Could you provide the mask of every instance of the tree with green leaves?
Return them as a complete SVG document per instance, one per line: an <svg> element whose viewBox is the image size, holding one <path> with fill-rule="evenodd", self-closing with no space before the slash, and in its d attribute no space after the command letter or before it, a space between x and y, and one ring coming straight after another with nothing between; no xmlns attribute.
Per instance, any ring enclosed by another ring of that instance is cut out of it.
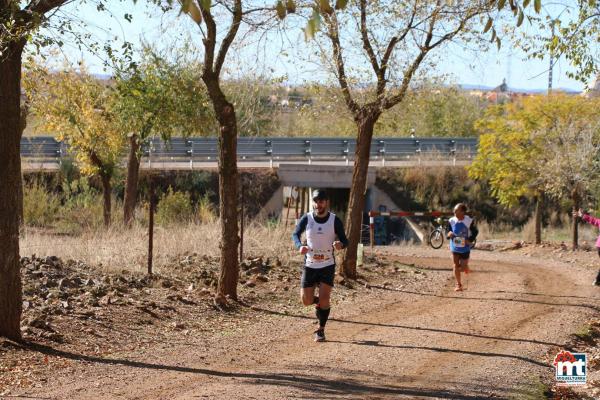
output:
<svg viewBox="0 0 600 400"><path fill-rule="evenodd" d="M542 114L551 121L547 126L534 130L531 135L533 141L543 141L544 147L536 161L537 180L542 182L545 191L556 200L570 199L573 211L577 211L593 186L598 183L598 175L600 168L598 157L600 153L600 102L596 99L585 99L578 97L553 96L543 105ZM578 220L575 216L572 221L572 250L578 249Z"/></svg>
<svg viewBox="0 0 600 400"><path fill-rule="evenodd" d="M500 16L508 9L518 18L517 24L522 24L523 6L514 0L507 1L447 1L423 2L415 0L406 2L357 0L353 1L337 0L334 5L328 0L303 2L307 6L312 6L312 13L305 31L307 38L316 38L330 66L331 71L338 83L347 108L355 124L357 141L351 190L347 216L348 235L350 244L345 254L342 272L345 276L353 278L357 277L356 268L357 247L360 239L366 195L366 184L371 142L376 124L384 113L403 102L414 80L430 55L452 42L479 41L491 31L491 40L499 45L500 41L495 26ZM280 17L285 17L285 11L280 0L278 7Z"/></svg>
<svg viewBox="0 0 600 400"><path fill-rule="evenodd" d="M578 207L585 191L591 186L597 175L597 168L594 160L598 151L597 141L598 137L597 126L600 119L600 105L597 100L559 94L549 96L537 96L524 98L520 101L490 108L483 119L478 122L478 128L481 132L478 154L474 162L469 168L469 173L472 178L489 181L493 193L500 203L509 206L516 205L521 198L528 198L536 201L535 221L536 225L536 243L541 243L541 203L545 192L558 200L566 197L572 200L574 207ZM576 246L577 235L575 230L572 243Z"/></svg>
<svg viewBox="0 0 600 400"><path fill-rule="evenodd" d="M116 93L114 89L90 75L84 70L76 71L69 68L53 74L42 68L29 70L25 80L32 112L41 119L41 128L58 133L57 138L69 145L69 150L73 155L83 174L89 176L98 176L102 185L104 225L108 226L111 222L112 196L112 181L125 146L125 136L120 128L120 123L113 107L116 100Z"/></svg>
<svg viewBox="0 0 600 400"><path fill-rule="evenodd" d="M413 134L419 137L476 137L475 121L482 117L485 109L488 105L487 101L472 95L455 86L449 86L442 83L427 82L409 91L403 103L403 107L396 107L383 114L374 127L374 135L385 137L407 137ZM271 134L277 136L328 136L351 137L356 135L356 127L338 88L325 85L315 84L300 88L305 98L309 99L310 103L301 107L274 111Z"/></svg>
<svg viewBox="0 0 600 400"><path fill-rule="evenodd" d="M488 105L486 101L476 96L472 96L468 93L455 86L448 86L441 84L425 83L418 88L408 91L402 107L395 107L383 114L375 127L375 134L387 137L402 136L406 137L412 134L418 137L473 137L478 135L475 127L475 122L482 117L485 109Z"/></svg>
<svg viewBox="0 0 600 400"><path fill-rule="evenodd" d="M206 135L214 131L214 118L209 106L209 100L205 89L200 82L200 67L195 61L185 59L186 53L184 48L174 52L175 58L170 58L145 45L140 62L131 68L117 70L116 78L116 94L113 98L113 109L119 121L121 132L128 137L129 149L124 204L124 222L128 227L133 219L137 197L141 152L141 145L154 136L159 136L167 142L173 135L185 136L197 136Z"/></svg>
<svg viewBox="0 0 600 400"><path fill-rule="evenodd" d="M267 91L270 87L269 83L266 79L259 77L248 75L241 79L229 80L223 83L223 90L235 106L238 125L239 136L264 136L269 135L273 126L274 110L265 100L269 94Z"/></svg>
<svg viewBox="0 0 600 400"><path fill-rule="evenodd" d="M525 104L521 103L509 103L489 108L482 119L476 124L480 133L478 153L474 161L468 169L471 178L488 181L492 189L492 193L501 204L509 207L517 204L522 197L534 200L536 204L535 215L535 240L537 244L541 243L541 205L544 192L542 182L538 180L536 166L537 158L543 151L544 144L538 136L532 141L530 126L535 123L535 118L531 118L525 111L527 100L524 100Z"/></svg>
<svg viewBox="0 0 600 400"><path fill-rule="evenodd" d="M68 0L54 0L23 2L12 0L0 0L0 105L0 178L0 239L0 312L0 335L15 340L21 339L20 324L22 301L19 256L19 211L22 207L22 195L20 143L24 118L21 113L21 70L24 48L41 26L47 23L48 19L57 9L65 4Z"/></svg>

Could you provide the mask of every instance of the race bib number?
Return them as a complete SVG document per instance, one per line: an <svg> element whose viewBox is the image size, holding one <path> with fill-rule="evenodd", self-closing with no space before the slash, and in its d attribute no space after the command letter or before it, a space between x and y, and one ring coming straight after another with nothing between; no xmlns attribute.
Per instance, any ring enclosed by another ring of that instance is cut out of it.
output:
<svg viewBox="0 0 600 400"><path fill-rule="evenodd" d="M454 237L453 240L455 246L460 247L464 247L466 246L466 242L465 238L461 237Z"/></svg>
<svg viewBox="0 0 600 400"><path fill-rule="evenodd" d="M319 254L317 254L313 256L314 261L324 261L326 259L325 255Z"/></svg>
<svg viewBox="0 0 600 400"><path fill-rule="evenodd" d="M320 262L325 260L328 259L328 254L326 253L318 252L314 252L312 257L315 263L316 262Z"/></svg>

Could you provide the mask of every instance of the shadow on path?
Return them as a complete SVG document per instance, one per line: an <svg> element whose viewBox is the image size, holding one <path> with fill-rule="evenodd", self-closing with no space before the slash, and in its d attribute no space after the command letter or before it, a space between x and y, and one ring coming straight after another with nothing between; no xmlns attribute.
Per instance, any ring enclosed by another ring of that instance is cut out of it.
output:
<svg viewBox="0 0 600 400"><path fill-rule="evenodd" d="M491 399L491 397L475 395L466 395L452 390L419 388L384 385L372 385L354 380L329 379L322 376L313 376L299 374L277 373L229 372L203 368L196 368L134 361L125 359L112 359L73 353L57 349L45 345L29 342L17 346L47 355L61 357L77 361L108 365L120 365L128 367L162 371L169 371L190 374L196 374L224 378L241 378L250 380L244 384L265 385L274 385L287 388L292 388L320 395L334 395L353 396L376 395L405 396L427 398L444 398L462 400L476 400ZM199 393L203 389L198 388Z"/></svg>
<svg viewBox="0 0 600 400"><path fill-rule="evenodd" d="M484 357L501 358L507 358L522 361L546 368L550 369L552 367L545 363L526 357L510 354L486 352L479 352L464 350L452 349L437 347L416 346L404 345L394 345L382 344L381 342L373 340L355 341L342 341L328 340L328 342L335 343L341 343L357 345L377 347L416 350L421 350L445 353L454 353L461 354Z"/></svg>
<svg viewBox="0 0 600 400"><path fill-rule="evenodd" d="M573 350L573 349L565 347L565 344L541 341L533 339L514 338L510 338L495 336L491 336L473 333L449 330L436 328L432 328L394 324L378 323L358 321L348 320L344 319L330 318L329 321L333 321L341 323L353 324L369 326L373 326L421 331L450 334L477 338L513 342L529 343L547 346L552 346L564 348L567 350ZM311 316L285 313L256 307L252 307L253 310L273 315L310 320L315 320L315 318Z"/></svg>

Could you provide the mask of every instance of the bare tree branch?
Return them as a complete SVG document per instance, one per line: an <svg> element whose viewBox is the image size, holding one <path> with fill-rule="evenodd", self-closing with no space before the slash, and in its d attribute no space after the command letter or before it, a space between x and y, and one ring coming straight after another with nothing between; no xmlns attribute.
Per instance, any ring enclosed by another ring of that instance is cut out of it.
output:
<svg viewBox="0 0 600 400"><path fill-rule="evenodd" d="M205 48L204 64L203 67L204 73L208 72L213 73L215 72L214 65L214 60L216 43L217 35L217 30L215 21L210 10L206 10L202 7L201 10L207 29L206 36L203 40L203 44Z"/></svg>
<svg viewBox="0 0 600 400"><path fill-rule="evenodd" d="M345 65L342 53L342 49L339 36L339 26L335 12L333 14L325 18L328 28L328 36L332 42L335 65L337 72L336 74L346 103L353 116L356 116L360 108L359 106L353 98L349 87L345 70Z"/></svg>
<svg viewBox="0 0 600 400"><path fill-rule="evenodd" d="M384 78L381 73L381 70L376 56L372 46L368 35L366 10L367 4L367 0L360 0L360 27L361 35L363 46L368 56L374 71L379 81L383 80Z"/></svg>
<svg viewBox="0 0 600 400"><path fill-rule="evenodd" d="M415 73L423 60L431 48L430 46L436 22L439 14L438 12L434 12L430 20L429 25L424 43L418 47L420 47L420 52L410 66L405 72L402 80L402 84L397 94L391 97L382 100L382 109L390 109L404 99L410 83Z"/></svg>
<svg viewBox="0 0 600 400"><path fill-rule="evenodd" d="M63 5L70 0L42 0L36 1L34 0L25 7L24 11L37 14L39 15L43 15L50 11Z"/></svg>
<svg viewBox="0 0 600 400"><path fill-rule="evenodd" d="M238 31L242 20L242 4L241 0L235 0L234 9L232 19L232 23L228 32L221 44L214 69L214 73L215 73L219 76L226 57L228 51L230 47L233 42Z"/></svg>
<svg viewBox="0 0 600 400"><path fill-rule="evenodd" d="M382 74L384 78L382 81L378 82L377 91L377 97L381 96L384 92L387 81L385 79L385 74L387 71L389 61L392 55L396 45L404 40L413 27L413 23L417 12L417 6L418 2L415 2L413 8L411 17L406 27L399 36L395 36L391 38L388 44L381 63Z"/></svg>

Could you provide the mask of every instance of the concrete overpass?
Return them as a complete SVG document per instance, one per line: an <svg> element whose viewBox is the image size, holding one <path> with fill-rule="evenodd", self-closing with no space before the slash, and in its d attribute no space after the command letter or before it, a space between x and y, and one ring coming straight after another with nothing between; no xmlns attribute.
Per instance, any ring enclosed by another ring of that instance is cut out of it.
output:
<svg viewBox="0 0 600 400"><path fill-rule="evenodd" d="M343 167L350 167L353 163L356 144L353 139L341 138L288 138L240 137L238 141L238 166L243 169L260 168L278 168L283 164L316 165ZM376 138L371 142L370 163L371 168L388 167L400 168L404 167L427 166L466 165L470 163L477 151L477 138ZM215 169L218 165L218 145L217 138L172 138L168 143L155 138L150 140L143 145L142 169L177 170L198 170ZM42 171L57 171L64 157L69 157L69 146L50 137L25 137L21 142L22 167L25 172Z"/></svg>
<svg viewBox="0 0 600 400"><path fill-rule="evenodd" d="M263 210L264 215L280 214L284 203L284 191L286 187L343 189L350 188L356 143L352 138L309 138L297 137L291 138L239 137L237 153L239 169L272 169L276 171L282 184ZM442 166L468 166L476 154L478 142L476 138L430 138L374 138L371 144L369 172L367 178L367 209L375 209L382 205L391 210L397 210L398 206L384 193L374 187L376 170L380 168L396 168ZM145 171L189 171L218 169L218 138L173 138L167 142L157 139L151 139L144 143L141 169ZM55 172L59 170L62 160L70 155L68 145L57 141L51 137L26 137L21 141L22 169L25 173L42 171ZM123 155L123 168L126 163Z"/></svg>

